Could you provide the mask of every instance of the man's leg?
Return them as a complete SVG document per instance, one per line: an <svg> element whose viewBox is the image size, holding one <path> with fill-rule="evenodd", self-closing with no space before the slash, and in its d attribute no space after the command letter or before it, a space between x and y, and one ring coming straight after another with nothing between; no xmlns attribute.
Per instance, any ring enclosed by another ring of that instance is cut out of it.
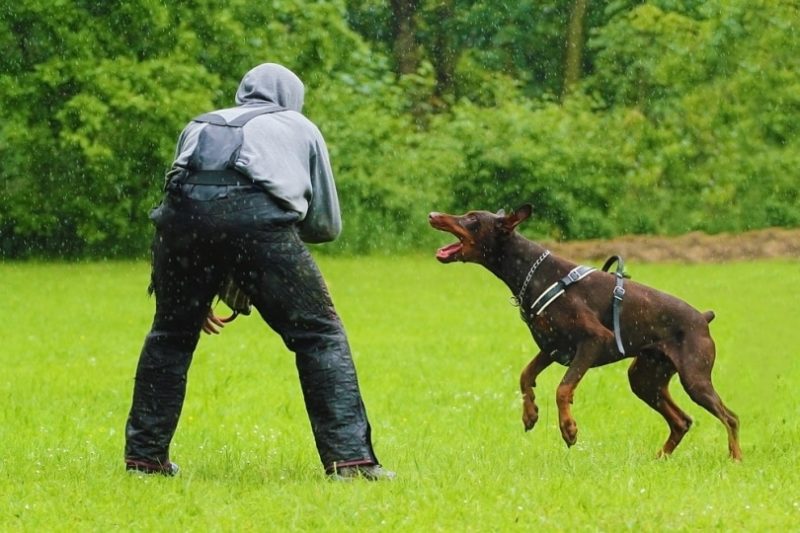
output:
<svg viewBox="0 0 800 533"><path fill-rule="evenodd" d="M156 309L153 325L145 340L137 367L132 404L126 427L125 457L129 468L147 470L153 465L163 468L170 467L169 446L176 428L185 396L187 374L199 336L201 326L221 277L220 270L205 257L210 255L200 242L187 242L186 233L176 238L174 229L166 232L157 231L153 246L153 284L156 300Z"/></svg>
<svg viewBox="0 0 800 533"><path fill-rule="evenodd" d="M248 249L239 255L242 263L233 270L239 275L237 281L251 297L253 303L267 323L281 335L287 347L294 352L304 398L321 461L329 473L341 466L379 464L371 444L371 430L362 400L345 330L332 302L324 281L310 253L292 226L278 227L247 234L241 244Z"/></svg>

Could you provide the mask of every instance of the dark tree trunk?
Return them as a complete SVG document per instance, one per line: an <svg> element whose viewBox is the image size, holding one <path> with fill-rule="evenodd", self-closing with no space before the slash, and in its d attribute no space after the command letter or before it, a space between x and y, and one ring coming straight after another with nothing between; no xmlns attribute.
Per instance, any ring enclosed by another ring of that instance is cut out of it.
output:
<svg viewBox="0 0 800 533"><path fill-rule="evenodd" d="M564 78L562 92L562 98L568 95L574 88L581 78L582 70L582 56L585 39L584 34L584 21L587 9L588 0L575 0L572 6L567 31L564 67Z"/></svg>
<svg viewBox="0 0 800 533"><path fill-rule="evenodd" d="M394 39L393 50L397 75L414 73L418 68L420 61L420 48L416 34L417 27L416 22L416 13L421 0L390 0L390 5L393 15L392 21L393 25L393 35Z"/></svg>
<svg viewBox="0 0 800 533"><path fill-rule="evenodd" d="M458 51L454 43L453 34L449 26L454 14L453 0L442 0L434 11L436 18L436 28L435 35L431 44L431 54L436 76L435 98L441 101L442 97L452 92L454 84L455 67L458 57Z"/></svg>

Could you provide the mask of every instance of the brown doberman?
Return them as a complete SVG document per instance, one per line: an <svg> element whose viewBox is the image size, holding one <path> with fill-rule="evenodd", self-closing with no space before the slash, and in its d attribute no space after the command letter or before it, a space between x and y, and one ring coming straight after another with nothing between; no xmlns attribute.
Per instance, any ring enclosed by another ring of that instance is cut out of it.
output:
<svg viewBox="0 0 800 533"><path fill-rule="evenodd" d="M692 419L673 402L667 387L675 372L691 399L717 417L727 429L729 456L736 461L742 459L738 437L739 423L737 415L726 407L712 385L711 374L715 358L715 345L707 326L715 316L711 311L701 313L682 300L644 285L626 280L622 287L621 276L578 265L554 254L515 231L516 227L531 215L532 206L524 205L510 214L472 211L460 216L432 212L428 219L433 228L451 233L458 238L458 242L438 249L437 258L442 264L457 261L477 263L484 266L508 286L540 351L522 372L519 383L523 398L523 422L526 430L532 429L539 418L534 391L536 377L554 361L568 367L557 389L556 400L562 437L569 447L577 441L577 426L571 412L575 388L589 369L631 357L633 361L628 371L631 389L638 397L663 416L670 428L669 436L659 453L661 457L671 454L691 427ZM615 335L615 294L619 302Z"/></svg>

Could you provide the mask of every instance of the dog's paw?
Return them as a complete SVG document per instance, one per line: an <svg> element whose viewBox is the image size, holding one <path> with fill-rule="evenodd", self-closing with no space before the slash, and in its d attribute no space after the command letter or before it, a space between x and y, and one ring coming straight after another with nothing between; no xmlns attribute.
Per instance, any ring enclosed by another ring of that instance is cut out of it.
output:
<svg viewBox="0 0 800 533"><path fill-rule="evenodd" d="M526 432L532 430L538 420L538 408L535 404L531 402L525 401L523 405L523 410L522 419L524 427Z"/></svg>
<svg viewBox="0 0 800 533"><path fill-rule="evenodd" d="M574 420L568 420L563 422L560 427L563 440L564 440L568 447L573 446L577 441L577 426Z"/></svg>

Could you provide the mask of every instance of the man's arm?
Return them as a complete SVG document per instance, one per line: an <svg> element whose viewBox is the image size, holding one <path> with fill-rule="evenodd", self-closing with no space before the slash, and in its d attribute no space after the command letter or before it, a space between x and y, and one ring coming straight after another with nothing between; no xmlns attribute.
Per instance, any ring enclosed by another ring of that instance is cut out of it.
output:
<svg viewBox="0 0 800 533"><path fill-rule="evenodd" d="M312 193L307 214L304 220L300 222L299 228L300 237L307 243L319 243L333 241L339 236L342 227L339 203L328 152L325 142L320 135L316 143L314 152L311 156L310 166Z"/></svg>

